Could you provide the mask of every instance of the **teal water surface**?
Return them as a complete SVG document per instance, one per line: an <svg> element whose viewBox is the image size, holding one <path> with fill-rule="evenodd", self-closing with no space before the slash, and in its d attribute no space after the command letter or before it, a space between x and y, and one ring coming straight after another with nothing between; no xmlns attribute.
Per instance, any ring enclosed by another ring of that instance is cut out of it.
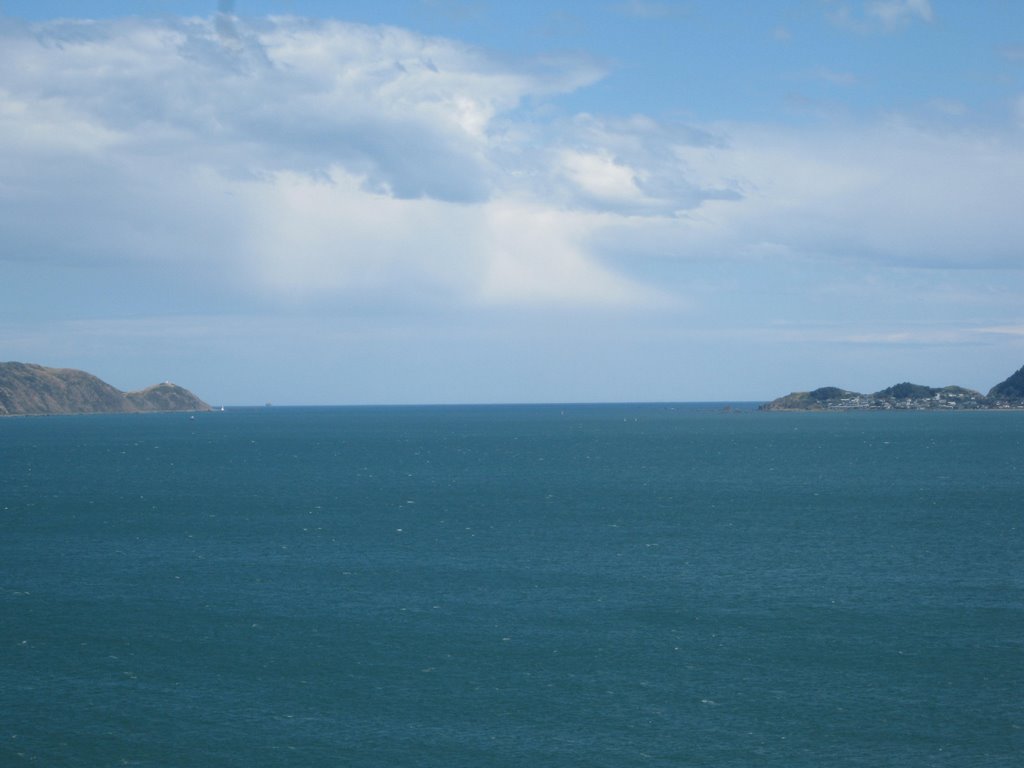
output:
<svg viewBox="0 0 1024 768"><path fill-rule="evenodd" d="M55 766L915 766L1018 766L1024 763L1024 412L795 414L665 405L232 409L222 413L0 419L0 765Z"/></svg>

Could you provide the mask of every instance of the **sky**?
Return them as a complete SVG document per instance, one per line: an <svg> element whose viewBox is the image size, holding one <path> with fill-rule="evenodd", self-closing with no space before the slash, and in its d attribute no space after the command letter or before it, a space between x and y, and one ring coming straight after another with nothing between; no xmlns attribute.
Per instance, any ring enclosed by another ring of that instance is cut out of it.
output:
<svg viewBox="0 0 1024 768"><path fill-rule="evenodd" d="M760 401L825 385L872 393L899 381L988 389L1024 365L1024 4L1015 0L524 0L351 0L0 0L0 359L84 369L127 391L170 379L215 405L705 401Z"/></svg>

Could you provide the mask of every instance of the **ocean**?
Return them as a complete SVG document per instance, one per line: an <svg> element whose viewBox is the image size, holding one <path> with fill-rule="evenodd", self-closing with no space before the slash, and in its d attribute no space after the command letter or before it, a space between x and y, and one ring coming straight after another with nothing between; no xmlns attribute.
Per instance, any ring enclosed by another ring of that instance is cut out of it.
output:
<svg viewBox="0 0 1024 768"><path fill-rule="evenodd" d="M213 413L0 418L0 766L198 766L564 767L573 766L986 767L1024 766L1024 412L760 413L745 405L612 405L310 408L239 408Z"/></svg>

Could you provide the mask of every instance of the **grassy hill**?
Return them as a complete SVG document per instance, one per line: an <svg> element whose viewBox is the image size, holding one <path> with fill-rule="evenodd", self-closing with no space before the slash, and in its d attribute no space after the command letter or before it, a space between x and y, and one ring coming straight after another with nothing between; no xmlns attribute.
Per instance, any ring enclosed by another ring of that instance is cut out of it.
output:
<svg viewBox="0 0 1024 768"><path fill-rule="evenodd" d="M0 363L0 415L151 412L160 411L198 411L211 410L208 405L186 389L168 382L150 387L138 392L123 392L90 374L79 370L47 367L19 362Z"/></svg>

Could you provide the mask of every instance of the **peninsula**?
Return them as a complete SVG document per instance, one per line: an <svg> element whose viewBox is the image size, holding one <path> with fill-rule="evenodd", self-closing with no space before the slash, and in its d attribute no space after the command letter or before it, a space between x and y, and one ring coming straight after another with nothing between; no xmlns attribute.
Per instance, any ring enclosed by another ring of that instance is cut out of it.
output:
<svg viewBox="0 0 1024 768"><path fill-rule="evenodd" d="M1024 409L1024 366L1008 378L995 386L985 395L976 391L957 386L949 386L938 388L904 382L871 394L865 394L833 387L824 387L808 392L795 392L760 406L760 410L769 411L878 410L937 410Z"/></svg>
<svg viewBox="0 0 1024 768"><path fill-rule="evenodd" d="M92 375L80 370L46 367L39 365L16 362L0 363L0 415L37 415L179 411L209 411L211 407L185 388L166 382L133 392L123 392Z"/></svg>

